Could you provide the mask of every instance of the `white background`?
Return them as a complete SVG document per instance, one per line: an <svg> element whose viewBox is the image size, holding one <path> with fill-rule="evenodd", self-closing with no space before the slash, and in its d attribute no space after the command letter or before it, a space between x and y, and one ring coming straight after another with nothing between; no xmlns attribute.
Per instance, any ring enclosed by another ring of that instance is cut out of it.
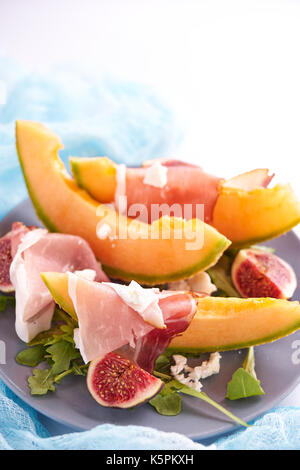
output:
<svg viewBox="0 0 300 470"><path fill-rule="evenodd" d="M75 69L101 77L108 76L130 79L152 85L173 109L186 133L184 143L178 150L177 156L190 160L196 160L207 170L224 177L257 167L267 167L276 172L278 181L285 182L290 181L300 196L299 174L300 146L300 1L275 1L152 0L0 0L0 52L16 59L26 68L45 71L52 69L55 64L69 64ZM283 403L300 405L300 387Z"/></svg>

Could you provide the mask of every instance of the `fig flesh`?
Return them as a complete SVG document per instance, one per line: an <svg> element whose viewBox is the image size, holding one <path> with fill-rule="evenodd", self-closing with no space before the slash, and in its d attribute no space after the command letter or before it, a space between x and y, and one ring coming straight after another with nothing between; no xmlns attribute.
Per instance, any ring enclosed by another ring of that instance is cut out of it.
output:
<svg viewBox="0 0 300 470"><path fill-rule="evenodd" d="M10 266L16 252L19 244L23 236L30 230L37 228L38 227L32 226L27 227L21 222L14 222L12 225L11 230L3 236L0 240L0 292L9 293L14 292L14 288L11 282L10 277Z"/></svg>
<svg viewBox="0 0 300 470"><path fill-rule="evenodd" d="M163 382L149 373L143 370L132 361L112 351L104 356L91 361L88 372L87 379L87 383L88 389L94 399L101 405L106 407L129 408L133 407L149 400L159 392L163 386Z"/></svg>
<svg viewBox="0 0 300 470"><path fill-rule="evenodd" d="M11 244L11 233L13 232L9 232L0 239L0 291L7 293L14 291L10 278L10 266L12 261Z"/></svg>
<svg viewBox="0 0 300 470"><path fill-rule="evenodd" d="M233 282L236 288L242 297L269 297L281 299L288 299L292 297L297 286L296 276L291 266L279 257L271 253L258 249L245 249L239 251L233 263L231 273Z"/></svg>

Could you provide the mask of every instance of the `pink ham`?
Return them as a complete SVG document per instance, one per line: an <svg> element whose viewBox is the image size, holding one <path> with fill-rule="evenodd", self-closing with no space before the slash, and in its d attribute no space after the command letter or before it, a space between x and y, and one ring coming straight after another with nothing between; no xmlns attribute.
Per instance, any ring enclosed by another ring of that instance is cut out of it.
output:
<svg viewBox="0 0 300 470"><path fill-rule="evenodd" d="M218 196L218 185L222 179L208 174L198 167L173 161L162 165L167 167L167 182L165 186L161 188L145 184L143 180L146 174L147 168L127 168L126 176L127 215L131 217L135 216L133 204L144 204L148 210L137 215L139 220L150 223L157 219L163 215L172 215L188 219L196 217L203 219L201 212L197 211L197 204L204 204L204 221L211 222L214 207ZM155 204L164 204L167 206L158 212L153 206ZM191 205L190 212L184 213L184 204ZM170 212L170 207L172 204L174 209Z"/></svg>
<svg viewBox="0 0 300 470"><path fill-rule="evenodd" d="M176 295L162 299L160 303L161 308L164 313L166 329L162 330L155 328L145 335L137 340L135 348L129 356L143 369L151 373L154 369L156 360L167 348L172 338L182 333L186 330L194 316L195 312L194 308L191 308L191 294L187 293L176 293ZM200 297L206 294L198 295Z"/></svg>
<svg viewBox="0 0 300 470"><path fill-rule="evenodd" d="M149 363L153 364L153 357L156 356L155 350L160 352L166 348L171 338L188 327L190 321L196 310L196 301L190 293L157 293L159 300L159 305L162 311L166 327L165 329L158 329L145 322L141 316L123 300L111 286L105 283L97 283L85 280L73 274L69 274L69 294L73 302L78 318L79 328L75 334L76 343L85 362L88 362L98 357L123 347L129 345L134 352L137 363L141 360L144 366L146 362L145 353L141 350L147 344L147 355L152 347ZM143 344L139 343L140 338L146 338ZM155 331L155 333L147 337L147 335ZM150 366L145 368L149 370Z"/></svg>
<svg viewBox="0 0 300 470"><path fill-rule="evenodd" d="M40 273L46 271L54 271L61 272L90 269L96 272L95 281L108 281L107 277L102 270L93 253L86 241L77 236L54 233L49 233L43 229L27 230L19 225L15 229L15 234L12 238L12 246L15 253L10 270L10 277L15 290L16 300L16 330L18 335L23 341L28 342L41 331L49 329L50 327L55 305L50 293L41 278Z"/></svg>
<svg viewBox="0 0 300 470"><path fill-rule="evenodd" d="M127 216L137 218L142 221L150 223L164 215L173 215L177 217L182 217L188 220L195 217L200 218L207 223L212 222L214 208L219 194L219 185L221 181L225 186L243 189L247 191L261 187L267 187L274 175L269 175L267 169L257 169L237 176L227 181L218 177L207 174L198 166L172 159L163 158L161 159L145 161L142 168L127 168L124 184L117 184L116 196L127 195ZM167 167L167 183L162 187L158 187L145 183L144 179L147 171L158 160L162 166ZM199 205L203 205L203 214L201 210ZM159 210L158 205L164 205Z"/></svg>

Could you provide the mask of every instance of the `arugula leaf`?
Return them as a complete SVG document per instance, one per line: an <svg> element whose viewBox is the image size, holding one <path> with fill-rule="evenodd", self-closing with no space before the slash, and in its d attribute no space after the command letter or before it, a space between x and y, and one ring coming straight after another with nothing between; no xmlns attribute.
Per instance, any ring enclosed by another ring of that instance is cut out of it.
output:
<svg viewBox="0 0 300 470"><path fill-rule="evenodd" d="M30 348L30 346L41 345L45 345L50 341L51 341L54 336L61 336L63 333L61 329L61 326L57 325L54 326L48 330L40 333L32 340L28 343L27 344Z"/></svg>
<svg viewBox="0 0 300 470"><path fill-rule="evenodd" d="M170 372L171 358L170 354L164 353L157 358L155 365L155 370L159 372L164 372L168 374Z"/></svg>
<svg viewBox="0 0 300 470"><path fill-rule="evenodd" d="M56 342L46 349L47 353L49 353L54 364L51 370L51 375L54 376L59 374L69 369L71 361L74 359L80 358L81 356L79 351L75 349L74 344L64 339Z"/></svg>
<svg viewBox="0 0 300 470"><path fill-rule="evenodd" d="M161 392L149 401L149 402L156 410L159 414L167 416L174 416L179 414L181 410L181 400L182 402L181 396L177 393L170 393L165 395Z"/></svg>
<svg viewBox="0 0 300 470"><path fill-rule="evenodd" d="M243 368L251 375L256 379L257 379L256 373L255 370L255 362L254 347L252 346L248 348L248 352L245 360L243 364Z"/></svg>
<svg viewBox="0 0 300 470"><path fill-rule="evenodd" d="M250 346L246 359L243 364L243 367L238 369L233 375L231 380L227 386L227 391L226 398L233 400L254 396L263 395L264 391L261 386L260 382L257 378L255 371L255 367L254 348Z"/></svg>
<svg viewBox="0 0 300 470"><path fill-rule="evenodd" d="M43 346L42 345L38 345L33 347L23 350L16 355L16 360L19 364L27 366L34 367L41 363L44 359L45 354L45 350Z"/></svg>
<svg viewBox="0 0 300 470"><path fill-rule="evenodd" d="M199 398L206 402L217 409L224 414L234 421L241 425L245 427L249 427L249 425L244 421L234 415L229 411L227 410L222 406L213 400L206 394L203 392L199 392L184 385L184 388L180 390L180 392L189 395Z"/></svg>
<svg viewBox="0 0 300 470"><path fill-rule="evenodd" d="M15 301L14 297L7 296L3 295L0 294L0 312L1 312L5 311L8 305L8 304L13 305L14 305Z"/></svg>
<svg viewBox="0 0 300 470"><path fill-rule="evenodd" d="M7 304L7 297L2 295L0 295L0 309L1 313L3 311L5 311Z"/></svg>
<svg viewBox="0 0 300 470"><path fill-rule="evenodd" d="M209 397L203 392L199 392L183 384L167 375L156 371L154 371L154 375L164 380L170 380L165 385L161 392L148 402L161 414L169 416L179 414L181 407L181 396L179 400L171 397L180 393L196 397L206 402L220 411L234 421L248 428L248 424L234 415Z"/></svg>
<svg viewBox="0 0 300 470"><path fill-rule="evenodd" d="M76 362L73 362L73 366L69 369L56 376L54 379L55 383L60 383L63 378L71 374L83 376L86 376L87 374L87 369L89 365L89 364L78 365Z"/></svg>
<svg viewBox="0 0 300 470"><path fill-rule="evenodd" d="M222 291L223 295L230 297L240 297L239 293L236 290L233 285L231 278L231 265L232 261L229 256L223 255L222 257L216 265L208 269L207 272L218 289Z"/></svg>
<svg viewBox="0 0 300 470"><path fill-rule="evenodd" d="M31 390L31 394L34 395L43 395L50 391L54 392L55 390L54 380L51 376L51 370L49 369L34 369L33 372L33 376L28 377L28 383Z"/></svg>
<svg viewBox="0 0 300 470"><path fill-rule="evenodd" d="M63 378L71 374L78 375L86 375L88 365L83 363L80 353L75 347L73 336L74 330L77 326L77 322L71 318L60 309L56 308L54 317L53 326L47 331L41 333L34 338L28 345L29 347L19 353L16 359L19 364L34 367L42 362L46 362L49 367L43 370L39 369L35 369L32 375L28 380L32 395L42 395L55 390L55 384L60 383Z"/></svg>

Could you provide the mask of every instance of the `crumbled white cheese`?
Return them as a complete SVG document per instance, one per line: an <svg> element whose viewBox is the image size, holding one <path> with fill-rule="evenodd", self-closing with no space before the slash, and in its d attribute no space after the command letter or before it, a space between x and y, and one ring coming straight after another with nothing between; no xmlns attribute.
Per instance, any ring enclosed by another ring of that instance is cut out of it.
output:
<svg viewBox="0 0 300 470"><path fill-rule="evenodd" d="M98 224L96 231L97 236L98 238L103 240L109 237L109 236L112 231L111 227L107 224L105 223L103 224Z"/></svg>
<svg viewBox="0 0 300 470"><path fill-rule="evenodd" d="M203 361L202 364L193 368L187 365L187 358L181 355L172 355L176 365L171 366L170 370L175 379L181 383L186 385L198 391L201 391L202 385L199 379L204 379L212 375L219 373L220 369L220 363L221 355L217 352L210 354L210 357L208 361Z"/></svg>
<svg viewBox="0 0 300 470"><path fill-rule="evenodd" d="M162 165L159 161L157 161L147 168L143 182L145 184L160 188L163 188L167 183L167 167Z"/></svg>
<svg viewBox="0 0 300 470"><path fill-rule="evenodd" d="M86 279L84 280L94 281L96 277L96 271L92 269L82 269L84 270L80 270L74 271L74 274L81 278Z"/></svg>
<svg viewBox="0 0 300 470"><path fill-rule="evenodd" d="M194 276L187 279L172 282L168 284L168 289L176 291L186 291L186 290L200 293L204 293L210 295L217 290L216 286L212 283L209 275L205 272L200 272Z"/></svg>
<svg viewBox="0 0 300 470"><path fill-rule="evenodd" d="M171 366L171 372L173 376L177 375L181 372L182 372L185 367L187 363L187 359L185 356L179 355L173 355L173 358L175 362L175 365Z"/></svg>
<svg viewBox="0 0 300 470"><path fill-rule="evenodd" d="M132 281L128 286L115 283L104 282L105 284L113 288L126 304L138 313L144 320L146 322L158 328L165 328L165 325L163 315L158 303L159 299L159 289L148 288L144 288L134 281Z"/></svg>

